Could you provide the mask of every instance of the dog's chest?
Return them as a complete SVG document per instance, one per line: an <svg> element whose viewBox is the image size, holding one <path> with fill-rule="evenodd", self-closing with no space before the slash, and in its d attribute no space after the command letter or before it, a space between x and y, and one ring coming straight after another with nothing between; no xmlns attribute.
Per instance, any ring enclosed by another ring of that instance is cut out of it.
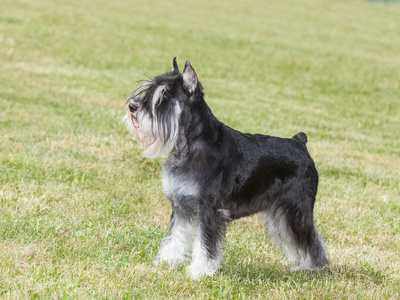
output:
<svg viewBox="0 0 400 300"><path fill-rule="evenodd" d="M169 168L164 168L162 174L162 185L163 191L167 198L171 200L176 201L184 197L197 197L199 194L199 186L195 180L188 174L176 172L172 172L167 169Z"/></svg>

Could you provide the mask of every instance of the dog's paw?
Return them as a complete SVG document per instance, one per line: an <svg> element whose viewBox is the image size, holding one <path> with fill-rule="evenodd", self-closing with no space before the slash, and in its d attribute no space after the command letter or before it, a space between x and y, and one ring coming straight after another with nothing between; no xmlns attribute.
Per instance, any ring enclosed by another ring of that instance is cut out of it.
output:
<svg viewBox="0 0 400 300"><path fill-rule="evenodd" d="M169 264L167 260L164 260L158 256L153 260L153 264L157 266L158 265L164 261L165 262Z"/></svg>
<svg viewBox="0 0 400 300"><path fill-rule="evenodd" d="M205 265L191 264L187 269L187 274L194 280L199 280L201 277L206 276L212 277L214 275L218 268L217 267L211 268L209 266Z"/></svg>
<svg viewBox="0 0 400 300"><path fill-rule="evenodd" d="M176 266L180 264L188 261L188 258L184 257L172 257L174 256L164 257L158 256L154 259L153 263L154 265L158 265L162 263L165 263L171 266Z"/></svg>
<svg viewBox="0 0 400 300"><path fill-rule="evenodd" d="M299 265L301 266L293 266L290 268L290 272L294 273L295 272L318 272L319 270L319 269L315 267L305 266Z"/></svg>
<svg viewBox="0 0 400 300"><path fill-rule="evenodd" d="M290 268L290 272L296 272L301 271L301 270L300 266L293 266L291 267Z"/></svg>

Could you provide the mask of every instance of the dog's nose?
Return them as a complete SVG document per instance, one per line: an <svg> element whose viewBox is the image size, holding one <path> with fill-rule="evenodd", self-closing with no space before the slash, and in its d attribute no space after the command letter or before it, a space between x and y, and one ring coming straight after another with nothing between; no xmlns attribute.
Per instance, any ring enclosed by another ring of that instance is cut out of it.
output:
<svg viewBox="0 0 400 300"><path fill-rule="evenodd" d="M130 112L133 112L131 113L135 112L138 108L138 106L133 103L131 103L128 105Z"/></svg>

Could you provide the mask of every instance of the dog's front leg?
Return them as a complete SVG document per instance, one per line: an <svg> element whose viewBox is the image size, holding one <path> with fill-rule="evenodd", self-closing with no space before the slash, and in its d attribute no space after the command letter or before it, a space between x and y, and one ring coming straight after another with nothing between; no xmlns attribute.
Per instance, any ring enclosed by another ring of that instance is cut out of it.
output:
<svg viewBox="0 0 400 300"><path fill-rule="evenodd" d="M227 221L227 214L225 210L207 210L200 213L198 227L193 247L192 262L187 270L192 279L199 279L202 275L213 276L220 267L222 259L222 252L220 249L221 244L225 236L225 233Z"/></svg>
<svg viewBox="0 0 400 300"><path fill-rule="evenodd" d="M173 210L169 226L169 230L168 235L164 238L162 242L157 256L153 263L157 264L164 261L171 265L176 265L180 263L189 259L192 242L193 237L195 228L194 221L189 218L181 213L176 209L173 208Z"/></svg>

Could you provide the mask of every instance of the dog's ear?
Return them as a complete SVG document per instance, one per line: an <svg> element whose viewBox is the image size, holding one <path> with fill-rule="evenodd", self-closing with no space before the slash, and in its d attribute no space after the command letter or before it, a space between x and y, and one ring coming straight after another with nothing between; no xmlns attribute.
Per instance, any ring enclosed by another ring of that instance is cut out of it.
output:
<svg viewBox="0 0 400 300"><path fill-rule="evenodd" d="M188 90L190 92L188 93L193 93L196 89L197 88L198 80L197 76L189 61L187 59L185 66L183 73L182 73L184 85L184 88Z"/></svg>
<svg viewBox="0 0 400 300"><path fill-rule="evenodd" d="M178 75L179 74L179 70L178 65L176 59L176 57L174 57L172 62L173 66L172 73L176 75Z"/></svg>

